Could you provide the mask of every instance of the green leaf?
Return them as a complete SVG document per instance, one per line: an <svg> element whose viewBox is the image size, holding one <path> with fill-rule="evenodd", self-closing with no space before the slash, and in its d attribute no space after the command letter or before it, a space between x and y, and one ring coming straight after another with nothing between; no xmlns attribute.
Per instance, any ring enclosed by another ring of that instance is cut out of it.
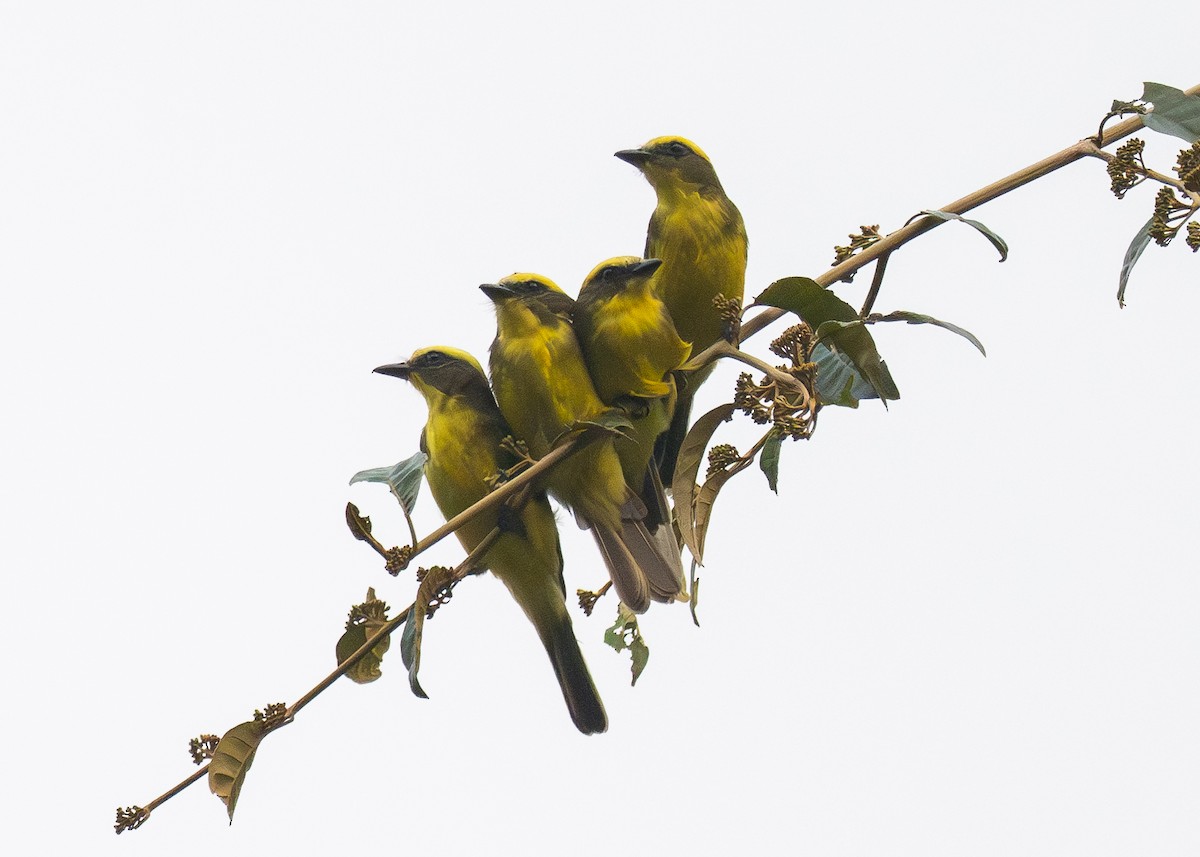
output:
<svg viewBox="0 0 1200 857"><path fill-rule="evenodd" d="M231 824L237 801L247 773L250 768L259 744L264 734L264 724L260 721L248 721L233 727L220 739L208 768L208 779L210 790L220 798L225 804Z"/></svg>
<svg viewBox="0 0 1200 857"><path fill-rule="evenodd" d="M604 642L618 652L629 650L632 662L631 667L632 678L631 685L635 685L646 666L649 658L649 650L641 635L636 615L623 603L619 603L617 618L614 624L604 632Z"/></svg>
<svg viewBox="0 0 1200 857"><path fill-rule="evenodd" d="M804 277L788 277L775 282L755 299L755 304L772 306L798 314L816 333L828 321L843 323L826 329L825 342L829 347L846 355L853 363L859 375L866 380L884 403L901 398L899 392L878 352L870 332L860 324L852 324L859 321L858 311L812 279Z"/></svg>
<svg viewBox="0 0 1200 857"><path fill-rule="evenodd" d="M648 662L649 656L649 650L642 637L639 632L630 645L631 665L631 686L636 684L636 682L644 670Z"/></svg>
<svg viewBox="0 0 1200 857"><path fill-rule="evenodd" d="M974 335L965 329L951 323L942 321L930 316L908 311L898 310L884 315L874 314L868 318L870 322L881 322L904 321L910 324L928 324L943 328L964 337L970 342L986 357L986 351L980 340Z"/></svg>
<svg viewBox="0 0 1200 857"><path fill-rule="evenodd" d="M1136 234L1126 252L1119 274L1118 302L1120 307L1125 307L1124 295L1132 270L1150 241L1150 231L1154 221L1152 216Z"/></svg>
<svg viewBox="0 0 1200 857"><path fill-rule="evenodd" d="M923 210L919 213L947 222L953 220L964 223L974 228L987 238L992 245L997 249L1000 255L1000 262L1004 262L1008 255L1008 245L1001 237L981 222L952 213L938 210Z"/></svg>
<svg viewBox="0 0 1200 857"><path fill-rule="evenodd" d="M360 471L352 477L349 484L360 482L386 483L407 514L412 514L419 492L425 463L428 457L423 451L390 467L382 467Z"/></svg>
<svg viewBox="0 0 1200 857"><path fill-rule="evenodd" d="M428 696L419 683L418 677L423 626L426 613L424 604L417 602L411 610L402 631L401 644L401 659L408 672L410 689L415 696L428 700Z"/></svg>
<svg viewBox="0 0 1200 857"><path fill-rule="evenodd" d="M698 605L698 594L699 580L696 575L697 561L693 558L690 564L690 584L689 591L690 595L689 606L693 622L696 627L700 627L697 613Z"/></svg>
<svg viewBox="0 0 1200 857"><path fill-rule="evenodd" d="M832 339L839 333L854 328L862 328L864 324L863 319L857 318L850 321L827 320L814 330L814 337L813 341L814 345L823 343L827 339Z"/></svg>
<svg viewBox="0 0 1200 857"><path fill-rule="evenodd" d="M1153 111L1143 116L1143 123L1152 130L1183 139L1190 143L1194 143L1200 140L1200 96L1189 95L1178 89L1166 85L1145 81L1141 100L1153 103Z"/></svg>
<svg viewBox="0 0 1200 857"><path fill-rule="evenodd" d="M860 398L878 398L878 395L866 380L859 375L849 358L823 344L818 344L812 350L812 360L817 366L815 383L817 396L822 404L857 408Z"/></svg>
<svg viewBox="0 0 1200 857"><path fill-rule="evenodd" d="M711 410L702 416L692 425L680 446L672 487L675 514L682 540L693 556L698 559L700 555L695 536L694 525L694 504L697 488L698 474L708 444L719 425L731 419L736 407L731 404L723 404Z"/></svg>
<svg viewBox="0 0 1200 857"><path fill-rule="evenodd" d="M759 457L759 465L767 480L771 490L778 494L778 475L780 455L783 438L780 434L772 432L768 437Z"/></svg>
<svg viewBox="0 0 1200 857"><path fill-rule="evenodd" d="M755 304L775 307L793 312L809 324L814 330L827 320L855 321L859 314L848 304L811 278L803 277L786 277L771 284L755 298Z"/></svg>

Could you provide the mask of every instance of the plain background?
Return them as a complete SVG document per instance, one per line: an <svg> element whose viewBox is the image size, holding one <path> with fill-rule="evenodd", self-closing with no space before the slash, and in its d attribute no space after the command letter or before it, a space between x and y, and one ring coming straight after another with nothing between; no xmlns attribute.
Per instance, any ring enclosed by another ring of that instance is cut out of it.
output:
<svg viewBox="0 0 1200 857"><path fill-rule="evenodd" d="M415 391L369 370L428 344L456 344L484 357L494 321L478 285L520 269L547 273L571 292L599 259L640 251L654 194L613 152L670 132L692 137L710 154L751 235L748 296L780 276L823 272L835 246L866 222L888 230L1091 134L1112 100L1137 98L1146 79L1186 88L1196 82L1195 53L1101 8L1018 2L970 14L960 3L783 5L750 3L455 4L244 2L0 3L0 378L3 384L5 749L4 813L10 841L29 836L56 853L185 855L378 850L428 854L796 853L817 854L1194 854L1200 846L1200 687L1192 366L1200 261L1182 245L1146 250L1122 312L1115 301L1117 271L1130 238L1150 214L1151 187L1115 202L1100 161L1081 162L975 213L1012 245L1007 263L969 228L945 226L894 257L878 308L922 311L968 327L988 345L987 359L944 330L892 324L874 333L904 397L889 408L826 409L813 441L784 447L778 497L755 469L735 479L718 500L695 629L686 609L654 609L642 620L652 659L637 688L628 687L628 659L601 644L615 604L575 625L611 715L608 735L584 739L572 728L535 637L496 580L469 580L428 628L422 676L430 701L413 698L395 656L373 686L340 682L260 750L232 825L202 783L162 807L142 830L113 837L113 807L147 802L190 773L187 738L227 729L268 703L294 700L329 670L346 611L371 585L397 609L412 600L412 573L394 581L344 527L343 505L353 499L388 543L405 539L403 520L384 487L346 484L352 473L414 453L425 410ZM588 541L563 519L569 588L598 586L604 572ZM1167 171L1181 142L1145 132L1150 162ZM729 367L704 390L709 405L729 394ZM417 506L421 531L440 522L427 495ZM860 303L870 272L838 293ZM745 445L753 428L740 422L723 439ZM425 560L457 562L449 542Z"/></svg>

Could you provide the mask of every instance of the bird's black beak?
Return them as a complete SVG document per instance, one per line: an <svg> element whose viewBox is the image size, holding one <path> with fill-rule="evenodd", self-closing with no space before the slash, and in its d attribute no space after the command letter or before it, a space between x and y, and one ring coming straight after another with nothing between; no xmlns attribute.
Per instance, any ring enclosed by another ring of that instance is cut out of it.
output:
<svg viewBox="0 0 1200 857"><path fill-rule="evenodd" d="M643 149L630 149L618 151L614 153L616 157L633 165L639 167L650 159L650 153Z"/></svg>
<svg viewBox="0 0 1200 857"><path fill-rule="evenodd" d="M636 275L650 276L663 264L661 259L650 258L641 260L630 268L630 273Z"/></svg>
<svg viewBox="0 0 1200 857"><path fill-rule="evenodd" d="M406 362L384 365L375 368L372 372L408 380L412 373L412 367Z"/></svg>
<svg viewBox="0 0 1200 857"><path fill-rule="evenodd" d="M497 284L482 284L478 287L492 300L497 301L512 297L514 293L508 286Z"/></svg>

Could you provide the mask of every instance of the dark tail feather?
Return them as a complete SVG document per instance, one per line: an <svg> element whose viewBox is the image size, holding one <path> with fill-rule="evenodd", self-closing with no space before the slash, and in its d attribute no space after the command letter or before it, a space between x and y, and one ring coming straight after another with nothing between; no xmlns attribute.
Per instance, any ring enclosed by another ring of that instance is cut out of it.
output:
<svg viewBox="0 0 1200 857"><path fill-rule="evenodd" d="M652 485L657 501L659 519L652 525L650 514L646 520L647 526L658 547L659 553L668 559L677 579L681 596L676 596L678 600L687 601L686 575L683 569L682 558L683 547L680 541L674 524L673 513L666 496L665 490L655 467L647 467L646 485Z"/></svg>
<svg viewBox="0 0 1200 857"><path fill-rule="evenodd" d="M670 507L666 497L663 483L660 478L657 466L653 462L646 470L645 477L638 495L647 510L644 520L651 532L664 523L670 526L672 519Z"/></svg>
<svg viewBox="0 0 1200 857"><path fill-rule="evenodd" d="M654 457L662 484L672 486L679 451L690 427L690 415L696 390L711 372L711 366L706 370L702 370L689 376L679 373L675 373L678 395L670 425L655 441Z"/></svg>
<svg viewBox="0 0 1200 857"><path fill-rule="evenodd" d="M604 733L607 729L607 719L603 704L591 677L568 616L564 616L561 621L554 623L546 628L539 628L539 633L552 664L565 701L572 719L579 731L585 734Z"/></svg>
<svg viewBox="0 0 1200 857"><path fill-rule="evenodd" d="M646 514L626 513L637 505L628 501L622 512L622 539L644 574L653 600L668 603L674 600L688 600L681 558L681 549L676 539L664 491L654 467L648 467L641 500L646 509Z"/></svg>
<svg viewBox="0 0 1200 857"><path fill-rule="evenodd" d="M672 529L666 525L658 527L653 535L641 521L628 521L623 523L621 536L629 552L637 563L647 583L650 597L655 601L666 603L676 600L687 600L687 596L680 554Z"/></svg>
<svg viewBox="0 0 1200 857"><path fill-rule="evenodd" d="M672 485L679 451L688 431L693 396L689 395L680 394L670 426L660 435L656 442L654 455L661 481L667 485Z"/></svg>
<svg viewBox="0 0 1200 857"><path fill-rule="evenodd" d="M596 525L591 530L608 570L618 596L634 613L643 613L650 607L650 590L646 575L626 544L622 534Z"/></svg>

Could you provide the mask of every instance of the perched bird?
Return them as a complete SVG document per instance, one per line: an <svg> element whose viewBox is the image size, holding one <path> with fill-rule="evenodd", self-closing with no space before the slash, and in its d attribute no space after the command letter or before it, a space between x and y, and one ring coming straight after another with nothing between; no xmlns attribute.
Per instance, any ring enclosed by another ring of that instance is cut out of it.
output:
<svg viewBox="0 0 1200 857"><path fill-rule="evenodd" d="M617 157L637 167L656 191L657 205L650 219L644 256L663 260L655 283L680 336L697 354L724 336L725 324L712 299L718 295L742 301L747 260L747 237L741 214L725 193L709 158L697 145L681 137L666 136L653 139L640 148L615 152ZM711 364L680 383L679 398L669 431L660 441L656 455L663 481L670 485L679 448L687 432L692 400L698 387L711 372Z"/></svg>
<svg viewBox="0 0 1200 857"><path fill-rule="evenodd" d="M592 383L570 320L575 302L547 278L531 274L515 274L496 283L480 286L496 306L497 334L490 351L491 377L500 411L535 459L546 455L556 440L581 421L593 420L606 410ZM626 482L611 436L590 441L552 470L545 481L550 494L572 510L581 526L590 529L604 558L618 596L632 611L645 612L651 600L669 602L682 594L683 584L678 555L666 556L643 522L647 510Z"/></svg>
<svg viewBox="0 0 1200 857"><path fill-rule="evenodd" d="M430 347L416 351L409 361L377 367L374 372L409 380L425 398L429 412L421 437L421 448L428 456L424 472L437 505L448 520L489 493L489 478L516 462L499 448L503 438L511 433L498 408L480 364L468 353L447 347ZM466 551L470 551L499 525L503 531L483 556L483 563L504 583L534 626L548 654L574 724L586 735L607 731L607 716L578 645L566 605L562 558L554 515L544 492L532 496L511 518L496 511L474 517L455 532Z"/></svg>
<svg viewBox="0 0 1200 857"><path fill-rule="evenodd" d="M598 264L585 280L574 308L573 323L591 377L603 404L625 408L633 425L631 437L614 440L627 484L636 490L648 510L646 525L657 538L660 524L667 524L661 535L677 554L679 548L670 526L670 516L656 468L649 466L656 439L668 428L676 405L676 385L672 372L682 366L691 354L691 345L680 339L667 310L653 286L661 260L619 256Z"/></svg>
<svg viewBox="0 0 1200 857"><path fill-rule="evenodd" d="M611 404L623 395L651 399L667 396L673 384L670 373L687 361L692 346L681 339L666 306L655 290L655 275L663 263L658 258L615 257L598 264L586 278L575 303L573 322L598 394L605 404Z"/></svg>

